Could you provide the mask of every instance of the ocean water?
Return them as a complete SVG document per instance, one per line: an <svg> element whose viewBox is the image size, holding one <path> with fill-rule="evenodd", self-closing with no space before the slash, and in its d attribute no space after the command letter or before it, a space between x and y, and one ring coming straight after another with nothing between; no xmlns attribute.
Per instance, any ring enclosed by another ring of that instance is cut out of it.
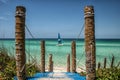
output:
<svg viewBox="0 0 120 80"><path fill-rule="evenodd" d="M52 54L53 56L54 66L61 66L65 67L66 66L67 56L69 54L71 54L71 42L74 40L76 41L76 53L77 67L84 67L85 65L85 58L86 60L85 55L85 44L83 39L77 40L76 39L63 39L63 44L65 45L61 46L57 46L57 39L45 39L45 43L46 47L45 45L46 53L46 65L48 65L48 60L49 54ZM109 68L111 60L111 59L114 54L115 58L115 64L113 65L117 65L120 60L120 39L100 39L96 40L96 62L97 60L96 65L99 62L101 62L102 65L105 57L107 58L107 65ZM26 53L27 59L26 57L27 62L29 62L33 61L34 58L36 60L39 65L40 63L40 58L41 48L40 44L41 39L27 39L26 42ZM2 40L1 38L0 43L0 45L6 47L9 53L9 55L15 56L15 40L13 39L6 39Z"/></svg>

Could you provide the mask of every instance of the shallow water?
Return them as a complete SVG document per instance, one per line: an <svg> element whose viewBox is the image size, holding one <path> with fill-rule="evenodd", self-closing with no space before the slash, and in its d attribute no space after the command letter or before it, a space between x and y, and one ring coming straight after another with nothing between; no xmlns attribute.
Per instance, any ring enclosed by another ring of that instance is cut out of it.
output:
<svg viewBox="0 0 120 80"><path fill-rule="evenodd" d="M115 58L115 65L117 65L117 64L120 60L120 55L119 57L120 51L120 40L118 39L98 39L100 40L96 40L96 59L97 63L100 62L103 64L103 61L106 56L107 60L107 66L111 65L110 64L111 58L114 54ZM54 66L66 66L66 64L67 58L66 60L67 54L71 54L71 44L72 40L73 40L75 39L63 39L63 44L65 45L61 46L57 46L57 40L55 39L46 39L45 41L46 47L46 65L48 65L48 58L49 54L52 54L53 56ZM37 40L26 40L26 48L27 62L34 60L31 58L35 58L36 59L38 64L40 64L40 39L35 39ZM85 57L84 40L74 40L76 41L76 48L77 62L77 66L79 66L84 67L85 65ZM15 55L15 40L7 39L3 39L5 40L0 40L0 45L2 46L3 44L5 48L6 47L9 53L9 55Z"/></svg>

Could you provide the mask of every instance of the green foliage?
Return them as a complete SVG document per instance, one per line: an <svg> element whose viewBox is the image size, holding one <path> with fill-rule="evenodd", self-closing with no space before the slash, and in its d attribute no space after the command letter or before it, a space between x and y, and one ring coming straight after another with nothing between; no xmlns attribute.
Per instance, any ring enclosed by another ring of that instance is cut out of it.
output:
<svg viewBox="0 0 120 80"><path fill-rule="evenodd" d="M97 76L97 80L120 80L120 68L114 67L113 68L99 69L96 71L97 75L96 73Z"/></svg>
<svg viewBox="0 0 120 80"><path fill-rule="evenodd" d="M16 69L15 58L13 56L9 56L8 53L7 49L4 47L0 47L0 80L13 80L13 77L16 76ZM26 72L27 76L31 76L35 74L37 71L38 73L38 67L37 69L36 65L32 65L30 62L30 64L26 64Z"/></svg>
<svg viewBox="0 0 120 80"><path fill-rule="evenodd" d="M82 76L86 76L86 72L80 72L81 77Z"/></svg>
<svg viewBox="0 0 120 80"><path fill-rule="evenodd" d="M33 76L33 74L36 74L34 73L39 72L39 69L35 66L37 65L32 65L31 67L31 64L27 64L26 67L27 69L26 70L27 76Z"/></svg>
<svg viewBox="0 0 120 80"><path fill-rule="evenodd" d="M7 49L3 47L0 47L0 65L1 63L0 68L0 78L2 78L3 80L3 78L7 80L10 80L12 75L13 76L14 76L16 72L15 71L15 59L11 57L8 56Z"/></svg>
<svg viewBox="0 0 120 80"><path fill-rule="evenodd" d="M101 68L97 70L96 71L96 80L120 80L120 67L114 67L112 68ZM85 72L81 72L80 75L82 76L86 76L86 73Z"/></svg>

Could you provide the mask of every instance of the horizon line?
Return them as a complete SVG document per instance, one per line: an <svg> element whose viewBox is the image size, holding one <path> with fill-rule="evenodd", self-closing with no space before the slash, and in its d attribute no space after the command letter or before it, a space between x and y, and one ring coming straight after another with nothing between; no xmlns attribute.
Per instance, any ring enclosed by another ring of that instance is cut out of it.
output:
<svg viewBox="0 0 120 80"><path fill-rule="evenodd" d="M24 38L27 39L58 39L56 38ZM120 38L95 38L98 39L120 39ZM86 39L84 38L61 38L64 39ZM14 38L0 38L0 40L9 39L16 39Z"/></svg>

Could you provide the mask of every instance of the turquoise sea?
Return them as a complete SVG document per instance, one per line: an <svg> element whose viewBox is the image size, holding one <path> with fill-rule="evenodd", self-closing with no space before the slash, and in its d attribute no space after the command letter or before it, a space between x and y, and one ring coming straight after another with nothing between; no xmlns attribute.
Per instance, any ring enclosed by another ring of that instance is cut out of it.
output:
<svg viewBox="0 0 120 80"><path fill-rule="evenodd" d="M46 65L48 65L48 58L49 54L53 54L54 67L55 66L66 66L66 64L67 58L66 60L67 54L71 54L71 42L74 40L76 41L76 47L77 63L77 67L84 67L85 65L85 50L84 45L85 47L84 40L85 39L78 39L80 40L73 39L63 39L63 44L65 45L61 46L56 46L57 44L57 39L44 39L45 40L46 48ZM111 65L110 64L111 58L114 54L115 58L115 65L117 65L120 60L120 39L97 39L96 42L96 59L97 63L96 64L99 62L101 62L102 65L103 63L103 61L106 56L107 59L107 66ZM26 50L27 62L32 61L34 57L35 60L37 60L37 63L40 64L40 53L41 51L40 46L40 42L42 39L27 39L26 42ZM3 44L5 48L6 47L9 53L9 55L14 55L15 57L15 40L13 39L1 39L0 42L1 47Z"/></svg>

